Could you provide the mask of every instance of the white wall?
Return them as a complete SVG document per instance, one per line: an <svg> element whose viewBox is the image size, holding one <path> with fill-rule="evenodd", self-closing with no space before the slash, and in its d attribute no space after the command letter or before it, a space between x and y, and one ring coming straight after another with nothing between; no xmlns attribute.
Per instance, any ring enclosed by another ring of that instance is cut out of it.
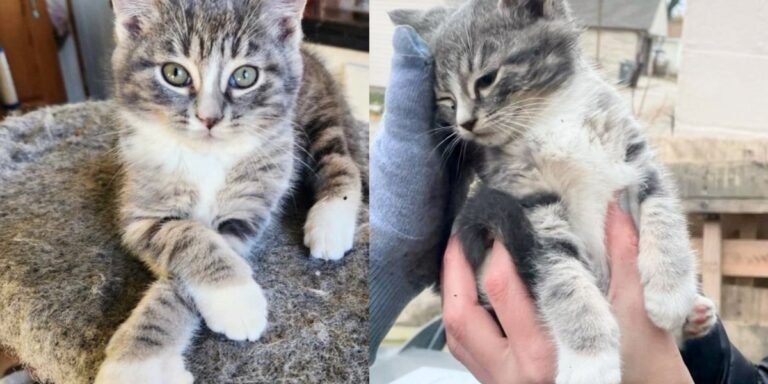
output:
<svg viewBox="0 0 768 384"><path fill-rule="evenodd" d="M768 76L764 73L768 67L768 3L764 0L708 0L689 2L686 17L683 34L684 45L682 62L679 77L679 101L676 114L676 132L685 135L728 136L768 136Z"/></svg>

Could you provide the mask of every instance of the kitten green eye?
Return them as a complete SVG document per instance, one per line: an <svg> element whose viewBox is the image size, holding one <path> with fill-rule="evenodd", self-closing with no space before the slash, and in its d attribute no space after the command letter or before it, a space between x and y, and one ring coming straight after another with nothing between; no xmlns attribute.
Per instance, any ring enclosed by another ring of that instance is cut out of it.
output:
<svg viewBox="0 0 768 384"><path fill-rule="evenodd" d="M229 85L234 88L241 89L245 89L249 88L255 84L258 79L258 69L252 66L246 65L240 67L234 71L229 80Z"/></svg>
<svg viewBox="0 0 768 384"><path fill-rule="evenodd" d="M180 87L188 87L191 83L191 77L188 71L182 66L178 64L174 63L167 63L162 66L162 74L166 82L173 86Z"/></svg>

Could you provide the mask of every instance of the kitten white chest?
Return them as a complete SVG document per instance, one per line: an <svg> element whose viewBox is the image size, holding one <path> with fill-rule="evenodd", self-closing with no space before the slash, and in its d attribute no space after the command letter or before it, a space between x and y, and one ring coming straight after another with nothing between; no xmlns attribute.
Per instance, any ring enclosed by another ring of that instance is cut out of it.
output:
<svg viewBox="0 0 768 384"><path fill-rule="evenodd" d="M168 183L178 183L193 192L192 205L188 207L190 218L210 225L217 216L218 210L217 196L222 189L226 188L228 176L237 165L251 154L259 143L255 140L242 140L235 142L222 142L194 148L181 142L178 138L162 133L161 129L145 129L138 134L128 139L122 146L122 153L129 162L142 165L147 169L153 169L163 174Z"/></svg>
<svg viewBox="0 0 768 384"><path fill-rule="evenodd" d="M195 153L182 154L182 161L184 169L182 174L186 180L197 192L197 198L193 207L191 214L194 219L207 223L212 222L218 210L216 197L218 192L225 186L227 174L232 167L232 159L224 158L214 155L203 155Z"/></svg>
<svg viewBox="0 0 768 384"><path fill-rule="evenodd" d="M234 144L226 149L204 152L194 151L184 147L175 148L178 159L178 176L197 193L190 213L191 217L203 223L212 223L219 212L218 201L217 197L220 191L227 187L227 178L233 169L250 153L249 148L241 143L241 145Z"/></svg>

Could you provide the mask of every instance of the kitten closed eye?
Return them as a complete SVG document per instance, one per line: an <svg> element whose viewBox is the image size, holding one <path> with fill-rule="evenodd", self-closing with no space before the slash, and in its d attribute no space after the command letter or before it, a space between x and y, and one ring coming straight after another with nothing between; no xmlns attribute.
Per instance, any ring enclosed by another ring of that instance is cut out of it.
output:
<svg viewBox="0 0 768 384"><path fill-rule="evenodd" d="M476 87L477 93L488 88L495 83L499 71L493 71L479 78L476 82Z"/></svg>

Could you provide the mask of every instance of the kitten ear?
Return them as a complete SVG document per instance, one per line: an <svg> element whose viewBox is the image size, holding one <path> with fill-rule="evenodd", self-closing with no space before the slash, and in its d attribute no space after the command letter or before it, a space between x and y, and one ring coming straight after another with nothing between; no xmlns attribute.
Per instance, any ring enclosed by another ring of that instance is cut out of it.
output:
<svg viewBox="0 0 768 384"><path fill-rule="evenodd" d="M404 25L411 26L425 41L431 35L450 14L451 10L447 8L439 7L427 11L404 9L390 11L388 14L394 25L399 26Z"/></svg>
<svg viewBox="0 0 768 384"><path fill-rule="evenodd" d="M307 2L307 0L273 0L278 14L277 19L278 39L283 42L300 42L303 36L301 21L303 17Z"/></svg>
<svg viewBox="0 0 768 384"><path fill-rule="evenodd" d="M405 25L411 26L415 28L416 25L421 23L424 18L425 11L406 9L399 9L388 12L388 16L389 16L394 25L398 26Z"/></svg>
<svg viewBox="0 0 768 384"><path fill-rule="evenodd" d="M498 8L504 15L517 15L524 12L536 18L557 19L570 19L570 10L567 4L564 0L499 0Z"/></svg>
<svg viewBox="0 0 768 384"><path fill-rule="evenodd" d="M146 30L148 23L157 15L157 11L155 3L158 0L111 0L115 14L115 28L118 41L121 41L127 38L136 37Z"/></svg>

